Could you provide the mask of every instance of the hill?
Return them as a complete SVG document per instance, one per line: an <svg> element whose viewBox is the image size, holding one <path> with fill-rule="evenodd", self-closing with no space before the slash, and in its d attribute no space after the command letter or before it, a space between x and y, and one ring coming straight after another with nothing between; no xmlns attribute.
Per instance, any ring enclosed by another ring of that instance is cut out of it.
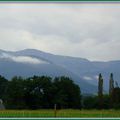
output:
<svg viewBox="0 0 120 120"><path fill-rule="evenodd" d="M85 93L96 93L97 91L97 75L100 73L102 73L104 78L104 88L105 90L108 89L108 85L109 75L112 71L115 76L115 80L119 81L120 67L120 61L99 62L97 61L90 61L86 59L82 58L73 57L56 55L33 49L26 49L24 50L14 52L1 50L0 51L0 74L8 78L9 79L15 75L20 76L26 77L34 75L46 75L54 77L57 76L62 76L62 75L71 77L74 81L76 83L80 86L82 92Z"/></svg>

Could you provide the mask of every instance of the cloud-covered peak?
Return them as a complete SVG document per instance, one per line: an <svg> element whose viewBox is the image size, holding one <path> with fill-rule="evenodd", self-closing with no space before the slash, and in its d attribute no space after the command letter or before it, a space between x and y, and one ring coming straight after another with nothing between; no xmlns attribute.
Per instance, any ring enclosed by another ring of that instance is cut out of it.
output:
<svg viewBox="0 0 120 120"><path fill-rule="evenodd" d="M44 61L43 60L32 57L28 56L16 56L5 53L2 53L0 56L0 58L5 59L9 59L15 62L23 63L36 64L48 64L48 62Z"/></svg>

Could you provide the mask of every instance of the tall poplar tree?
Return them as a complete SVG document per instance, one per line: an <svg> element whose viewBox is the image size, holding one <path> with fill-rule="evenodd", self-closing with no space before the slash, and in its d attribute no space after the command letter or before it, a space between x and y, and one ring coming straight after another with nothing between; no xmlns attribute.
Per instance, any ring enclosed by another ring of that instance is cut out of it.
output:
<svg viewBox="0 0 120 120"><path fill-rule="evenodd" d="M109 87L109 96L110 100L109 98L110 102L110 106L112 109L113 105L114 99L114 94L113 96L114 92L114 86L113 73L110 74Z"/></svg>
<svg viewBox="0 0 120 120"><path fill-rule="evenodd" d="M99 74L98 83L98 96L99 102L98 100L99 104L99 108L101 109L103 105L103 79L101 73Z"/></svg>
<svg viewBox="0 0 120 120"><path fill-rule="evenodd" d="M114 82L113 77L113 73L110 74L109 87L109 95L111 96L112 93L114 88Z"/></svg>

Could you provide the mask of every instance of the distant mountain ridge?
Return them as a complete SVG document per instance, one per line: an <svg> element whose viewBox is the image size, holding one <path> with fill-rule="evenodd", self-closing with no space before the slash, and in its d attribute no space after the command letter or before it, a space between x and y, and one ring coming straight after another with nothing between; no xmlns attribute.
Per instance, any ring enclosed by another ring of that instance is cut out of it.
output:
<svg viewBox="0 0 120 120"><path fill-rule="evenodd" d="M81 87L81 91L84 93L97 93L97 75L100 73L104 74L103 75L105 88L104 86L105 91L107 88L108 90L108 86L109 74L112 72L114 74L115 78L118 82L119 84L120 66L120 61L101 62L93 61L92 62L86 59L82 58L73 57L65 56L55 55L41 51L33 49L24 49L26 50L16 51L16 52L0 50L0 74L10 79L12 77L16 75L26 77L34 75L48 75L53 77L57 76L61 76L63 75L71 77L74 81L76 83Z"/></svg>

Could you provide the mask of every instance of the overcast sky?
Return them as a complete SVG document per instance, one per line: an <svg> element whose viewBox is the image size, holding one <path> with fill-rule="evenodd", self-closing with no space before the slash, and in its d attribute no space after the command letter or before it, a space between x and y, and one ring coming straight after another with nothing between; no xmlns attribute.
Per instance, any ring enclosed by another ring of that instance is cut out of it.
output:
<svg viewBox="0 0 120 120"><path fill-rule="evenodd" d="M76 4L72 3L70 4L48 3L31 4L9 3L0 3L0 49L6 50L10 50L14 51L29 48L37 49L55 54L71 56L86 58L90 60L100 60L104 61L115 60L120 60L120 4L106 4L98 3L100 4L90 3L82 3Z"/></svg>

